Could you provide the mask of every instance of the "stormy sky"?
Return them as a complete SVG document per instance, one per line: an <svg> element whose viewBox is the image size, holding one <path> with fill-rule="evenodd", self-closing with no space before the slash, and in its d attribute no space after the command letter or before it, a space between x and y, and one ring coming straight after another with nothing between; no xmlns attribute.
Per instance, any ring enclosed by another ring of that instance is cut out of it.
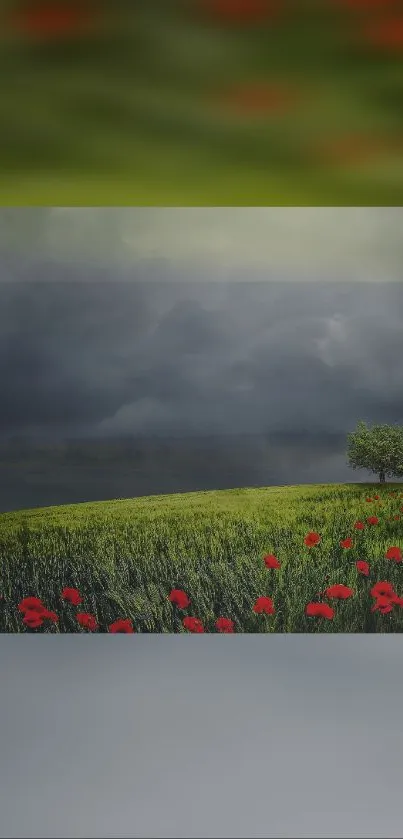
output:
<svg viewBox="0 0 403 839"><path fill-rule="evenodd" d="M345 464L345 436L361 417L370 422L401 423L403 415L403 384L402 209L375 208L47 209L3 209L0 213L0 383L1 387L0 444L8 490L0 494L1 509L109 497L112 488L119 496L246 485L368 479L367 473L352 473ZM17 438L36 446L67 440L104 441L121 438L121 451L94 475L84 458L65 453L62 471L52 455L24 455L25 467L18 465L9 441ZM122 443L129 436L154 440L143 444L142 466L135 454L130 475L122 477L122 463L129 458ZM165 470L161 470L160 438L170 438Z"/></svg>

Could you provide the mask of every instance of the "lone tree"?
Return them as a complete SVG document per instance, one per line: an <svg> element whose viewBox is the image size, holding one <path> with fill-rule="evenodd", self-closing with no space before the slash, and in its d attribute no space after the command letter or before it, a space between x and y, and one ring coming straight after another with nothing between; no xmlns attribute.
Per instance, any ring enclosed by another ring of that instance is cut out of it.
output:
<svg viewBox="0 0 403 839"><path fill-rule="evenodd" d="M354 469L362 468L379 475L379 483L385 483L387 477L403 477L403 427L386 425L375 425L370 429L365 422L359 421L356 430L348 435L348 464Z"/></svg>

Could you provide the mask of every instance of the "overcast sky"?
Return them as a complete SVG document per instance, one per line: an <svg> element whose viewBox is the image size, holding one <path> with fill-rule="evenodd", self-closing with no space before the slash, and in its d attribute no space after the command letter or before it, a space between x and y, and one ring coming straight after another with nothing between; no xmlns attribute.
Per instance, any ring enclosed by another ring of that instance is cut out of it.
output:
<svg viewBox="0 0 403 839"><path fill-rule="evenodd" d="M403 659L401 640L398 636L258 636L206 638L149 636L85 637L4 637L0 639L1 690L0 695L1 746L0 833L1 837L210 837L289 837L402 838L403 732L401 714Z"/></svg>
<svg viewBox="0 0 403 839"><path fill-rule="evenodd" d="M4 209L0 212L0 378L1 393L0 442L16 435L50 441L70 437L100 438L132 434L179 436L252 434L260 436L280 432L301 439L301 451L308 452L306 436L309 432L309 470L303 456L290 458L286 442L272 451L270 482L336 481L354 479L345 462L343 439L361 417L370 422L402 422L403 412L403 351L402 209L329 208L235 209ZM235 475L240 484L266 482L259 472L261 457L248 456L249 470ZM204 479L191 464L192 487L184 463L178 485L189 489L206 488ZM147 479L145 492L136 484L133 494L170 490ZM217 460L217 474L208 480L216 487L227 485Z"/></svg>

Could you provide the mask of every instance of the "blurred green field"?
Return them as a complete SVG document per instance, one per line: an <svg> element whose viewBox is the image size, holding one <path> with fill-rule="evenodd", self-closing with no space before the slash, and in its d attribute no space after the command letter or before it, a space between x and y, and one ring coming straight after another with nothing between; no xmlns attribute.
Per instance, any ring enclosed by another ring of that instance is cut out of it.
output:
<svg viewBox="0 0 403 839"><path fill-rule="evenodd" d="M283 0L280 18L242 27L200 13L200 0L106 0L98 4L105 21L91 35L63 39L32 37L14 27L0 26L0 202L4 205L173 205L402 205L403 184L403 49L375 47L362 38L367 19L352 14L342 3L305 0ZM16 7L16 0L3 1L3 15Z"/></svg>
<svg viewBox="0 0 403 839"><path fill-rule="evenodd" d="M0 519L0 628L1 632L26 632L17 605L24 596L39 596L60 618L59 624L39 631L78 632L73 607L62 605L60 595L65 586L78 588L83 597L82 611L94 614L103 633L112 622L120 618L131 618L137 633L170 633L184 630L168 597L172 588L184 589L192 603L185 613L201 619L207 631L214 631L215 620L221 616L233 619L236 632L403 632L403 608L396 607L387 615L370 612L373 601L369 592L375 582L387 580L394 585L399 596L403 594L403 564L385 559L385 551L392 546L403 548L403 515L396 520L403 503L402 485L350 484L240 489L109 501L1 514ZM342 583L355 589L355 597L336 603L334 620L305 617L304 606L328 586ZM274 616L256 615L251 611L256 598L263 595L272 597L276 610ZM357 531L352 528L356 520L364 521L371 515L379 516L379 524ZM280 570L268 570L262 561L265 554L274 554L282 564ZM320 533L322 542L308 550L303 539L310 530ZM370 577L359 575L354 563L363 559L370 564ZM340 540L353 536L352 550L340 548ZM381 501L366 502L367 495L378 492Z"/></svg>

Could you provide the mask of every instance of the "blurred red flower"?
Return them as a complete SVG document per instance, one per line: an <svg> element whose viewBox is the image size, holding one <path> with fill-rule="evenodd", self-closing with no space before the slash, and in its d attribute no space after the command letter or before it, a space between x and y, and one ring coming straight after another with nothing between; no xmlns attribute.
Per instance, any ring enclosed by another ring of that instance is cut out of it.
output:
<svg viewBox="0 0 403 839"><path fill-rule="evenodd" d="M257 24L266 19L271 19L275 17L279 10L280 6L279 0L201 0L201 4L202 9L217 20L222 22L237 25Z"/></svg>
<svg viewBox="0 0 403 839"><path fill-rule="evenodd" d="M385 558L396 561L397 562L401 562L403 559L402 552L400 548L398 547L390 547L386 552L385 554Z"/></svg>
<svg viewBox="0 0 403 839"><path fill-rule="evenodd" d="M280 563L277 558L273 555L266 555L264 558L264 563L267 568L272 569L278 569L281 567Z"/></svg>
<svg viewBox="0 0 403 839"><path fill-rule="evenodd" d="M308 603L305 609L305 615L312 617L322 617L328 619L333 619L335 613L332 607L325 603L312 602Z"/></svg>
<svg viewBox="0 0 403 839"><path fill-rule="evenodd" d="M202 622L198 618L192 617L185 617L183 621L183 625L185 629L192 633L201 634L199 633L204 633L204 628Z"/></svg>
<svg viewBox="0 0 403 839"><path fill-rule="evenodd" d="M182 590L177 589L173 589L170 593L168 599L175 605L181 609L185 609L190 605L190 601L186 593Z"/></svg>
<svg viewBox="0 0 403 839"><path fill-rule="evenodd" d="M43 615L37 611L31 611L29 610L24 613L23 623L30 628L36 628L40 627L43 623L44 619Z"/></svg>
<svg viewBox="0 0 403 839"><path fill-rule="evenodd" d="M379 524L379 518L375 516L372 516L367 519L367 523L370 525L375 525Z"/></svg>
<svg viewBox="0 0 403 839"><path fill-rule="evenodd" d="M354 529L359 530L363 530L365 526L363 522L359 521L356 521L354 525Z"/></svg>
<svg viewBox="0 0 403 839"><path fill-rule="evenodd" d="M95 631L98 627L97 621L93 615L86 613L77 613L76 618L81 627L89 630L90 631Z"/></svg>
<svg viewBox="0 0 403 839"><path fill-rule="evenodd" d="M391 597L395 594L393 585L387 581L379 581L373 586L370 592L371 596L375 598L382 596L386 596Z"/></svg>
<svg viewBox="0 0 403 839"><path fill-rule="evenodd" d="M115 634L119 633L130 634L134 633L135 631L133 627L131 619L119 619L112 623L109 627L109 632Z"/></svg>
<svg viewBox="0 0 403 839"><path fill-rule="evenodd" d="M349 549L351 548L353 544L353 541L350 537L340 541L340 546L345 549Z"/></svg>
<svg viewBox="0 0 403 839"><path fill-rule="evenodd" d="M46 612L46 608L41 599L37 597L27 597L20 601L18 608L21 613L28 612L42 614L40 613Z"/></svg>
<svg viewBox="0 0 403 839"><path fill-rule="evenodd" d="M390 613L393 609L393 603L390 597L386 596L380 595L377 599L374 605L371 609L372 612L378 611L384 614Z"/></svg>
<svg viewBox="0 0 403 839"><path fill-rule="evenodd" d="M354 595L354 590L349 587L342 584L336 584L331 586L326 589L326 596L330 598L341 599L346 599Z"/></svg>
<svg viewBox="0 0 403 839"><path fill-rule="evenodd" d="M73 605L78 605L82 602L82 598L80 592L75 588L65 587L62 591L61 598L69 602Z"/></svg>
<svg viewBox="0 0 403 839"><path fill-rule="evenodd" d="M365 576L369 576L369 566L368 562L362 560L356 562L356 567L359 572Z"/></svg>
<svg viewBox="0 0 403 839"><path fill-rule="evenodd" d="M221 617L216 621L215 626L218 631L222 633L234 633L234 622L226 617Z"/></svg>
<svg viewBox="0 0 403 839"><path fill-rule="evenodd" d="M86 0L47 0L21 0L17 8L10 16L10 23L13 28L25 34L38 39L63 38L78 34L86 30L92 24L95 8Z"/></svg>
<svg viewBox="0 0 403 839"><path fill-rule="evenodd" d="M271 597L261 596L256 601L253 607L253 611L257 614L264 613L270 615L274 614L275 608Z"/></svg>
<svg viewBox="0 0 403 839"><path fill-rule="evenodd" d="M321 538L319 534L315 532L309 532L306 537L305 536L304 542L307 547L311 547L316 545L320 542Z"/></svg>

